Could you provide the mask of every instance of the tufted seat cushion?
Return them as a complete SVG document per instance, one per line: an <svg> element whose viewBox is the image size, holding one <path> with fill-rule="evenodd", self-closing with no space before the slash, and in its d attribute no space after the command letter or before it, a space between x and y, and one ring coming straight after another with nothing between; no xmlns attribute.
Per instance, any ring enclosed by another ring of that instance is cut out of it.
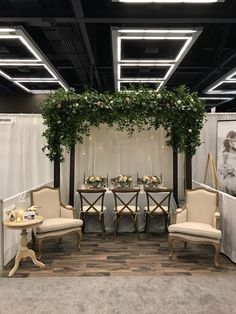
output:
<svg viewBox="0 0 236 314"><path fill-rule="evenodd" d="M174 224L169 226L168 229L170 233L184 234L189 235L193 235L210 238L217 239L221 239L221 231L214 228L211 225L203 223L193 222L183 222L185 223Z"/></svg>
<svg viewBox="0 0 236 314"><path fill-rule="evenodd" d="M83 221L79 219L63 218L48 218L43 221L43 223L36 228L36 233L42 233L56 231L72 228L78 227L78 228L82 226L83 225Z"/></svg>

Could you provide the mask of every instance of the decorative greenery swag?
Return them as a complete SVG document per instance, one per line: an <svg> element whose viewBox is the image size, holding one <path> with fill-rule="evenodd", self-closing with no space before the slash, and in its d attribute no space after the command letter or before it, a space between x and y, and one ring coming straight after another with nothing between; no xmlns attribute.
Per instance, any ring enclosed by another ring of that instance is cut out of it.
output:
<svg viewBox="0 0 236 314"><path fill-rule="evenodd" d="M94 90L88 90L80 94L75 93L73 89L67 91L60 89L54 93L50 93L48 97L42 104L44 124L48 127L43 134L47 140L47 145L43 148L51 161L60 159L63 162L63 151L65 147L69 151L77 142L83 143L84 136L88 135L92 126L99 127L100 124L106 124L110 126L115 126L118 130L127 131L130 136L136 128L140 131L152 128L158 129L161 125L166 131L167 144L172 147L175 152L184 152L194 155L197 147L200 145L200 132L203 126L205 113L204 103L198 97L196 92L190 92L185 86L180 86L176 90L171 91L164 88L158 92L142 88L128 94L127 91L114 93L100 93Z"/></svg>

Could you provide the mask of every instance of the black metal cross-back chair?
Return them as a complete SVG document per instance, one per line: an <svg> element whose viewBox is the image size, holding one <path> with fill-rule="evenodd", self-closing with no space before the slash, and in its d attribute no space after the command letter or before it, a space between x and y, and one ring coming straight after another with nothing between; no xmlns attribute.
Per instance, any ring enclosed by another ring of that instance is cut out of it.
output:
<svg viewBox="0 0 236 314"><path fill-rule="evenodd" d="M165 222L165 227L166 231L168 231L168 227L170 215L170 200L172 191L171 189L149 188L145 188L144 191L146 192L147 202L147 206L145 206L146 225L145 228L147 236L148 236L151 219L156 216L164 216Z"/></svg>
<svg viewBox="0 0 236 314"><path fill-rule="evenodd" d="M80 218L84 221L83 228L83 232L85 228L86 217L90 215L91 216L98 216L101 222L101 228L103 239L105 239L105 229L104 216L106 209L104 205L104 198L106 190L107 189L78 189L77 192L79 193L80 197Z"/></svg>
<svg viewBox="0 0 236 314"><path fill-rule="evenodd" d="M135 230L138 234L139 238L138 219L139 210L138 203L138 198L140 190L141 189L129 188L114 188L112 190L114 197L115 201L115 205L114 212L115 210L114 231L114 237L116 236L118 227L119 224L122 216L131 216L134 221L135 226Z"/></svg>

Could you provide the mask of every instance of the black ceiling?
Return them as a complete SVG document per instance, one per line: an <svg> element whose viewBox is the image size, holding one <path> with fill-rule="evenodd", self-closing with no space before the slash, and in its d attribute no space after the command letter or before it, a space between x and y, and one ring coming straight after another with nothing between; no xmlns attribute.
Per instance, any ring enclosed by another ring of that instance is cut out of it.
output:
<svg viewBox="0 0 236 314"><path fill-rule="evenodd" d="M0 26L9 26L22 25L68 84L78 91L83 90L84 86L96 88L102 91L114 91L113 59L112 55L111 26L125 27L176 28L203 27L203 32L192 47L166 85L171 89L183 83L192 89L202 93L204 89L230 70L236 66L236 0L228 0L222 3L204 4L134 4L116 3L108 0L0 0ZM10 82L0 76L0 94L7 93L24 92ZM234 100L219 106L218 110L225 111L236 111L236 101Z"/></svg>

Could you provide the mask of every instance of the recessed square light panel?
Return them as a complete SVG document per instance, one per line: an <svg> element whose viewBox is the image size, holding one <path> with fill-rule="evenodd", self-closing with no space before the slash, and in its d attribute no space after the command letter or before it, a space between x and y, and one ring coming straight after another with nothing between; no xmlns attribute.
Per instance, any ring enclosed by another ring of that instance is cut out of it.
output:
<svg viewBox="0 0 236 314"><path fill-rule="evenodd" d="M68 90L68 85L43 54L23 28L0 28L0 75L1 75L22 89L30 93L46 93L52 90L55 90L55 86L60 86ZM27 81L36 83L26 86L21 83ZM45 88L41 85L45 84Z"/></svg>
<svg viewBox="0 0 236 314"><path fill-rule="evenodd" d="M130 29L124 28L118 28L112 27L112 34L113 56L115 86L118 91L122 85L117 83L120 81L144 81L142 80L162 81L162 86L166 83L189 50L202 32L202 28L192 29L142 29L134 28Z"/></svg>
<svg viewBox="0 0 236 314"><path fill-rule="evenodd" d="M112 2L116 2L131 3L135 4L142 3L177 3L182 3L199 4L203 4L212 3L223 2L226 0L112 0Z"/></svg>

